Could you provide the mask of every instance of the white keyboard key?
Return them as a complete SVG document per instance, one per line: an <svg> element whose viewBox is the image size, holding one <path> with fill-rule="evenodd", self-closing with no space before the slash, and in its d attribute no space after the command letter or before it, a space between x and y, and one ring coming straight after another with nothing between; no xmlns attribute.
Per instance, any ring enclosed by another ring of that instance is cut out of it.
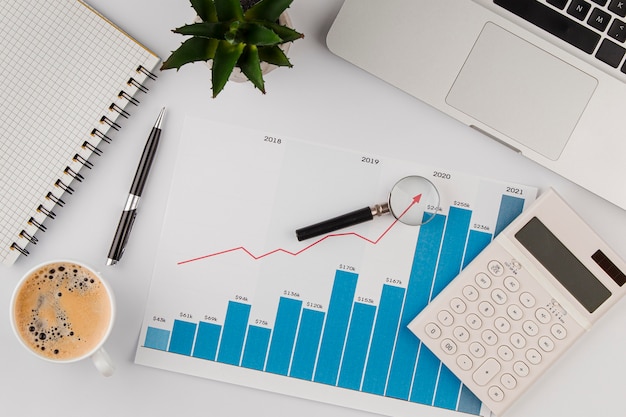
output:
<svg viewBox="0 0 626 417"><path fill-rule="evenodd" d="M499 332L503 333L507 333L510 331L511 327L510 323L506 318L502 317L499 317L495 319L494 323L495 327Z"/></svg>
<svg viewBox="0 0 626 417"><path fill-rule="evenodd" d="M514 389L517 385L517 380L514 376L509 373L506 373L501 376L500 381L502 385L506 388L510 390Z"/></svg>
<svg viewBox="0 0 626 417"><path fill-rule="evenodd" d="M472 330L477 330L481 328L482 326L482 319L477 315L473 313L470 313L466 318L466 322L470 328L474 329Z"/></svg>
<svg viewBox="0 0 626 417"><path fill-rule="evenodd" d="M499 262L495 260L493 260L488 263L487 267L488 269L493 275L497 277L503 275L504 271L504 269L503 265Z"/></svg>
<svg viewBox="0 0 626 417"><path fill-rule="evenodd" d="M567 331L566 330L561 324L557 323L558 324L554 324L551 328L551 333L555 338L559 340L563 340L567 335Z"/></svg>
<svg viewBox="0 0 626 417"><path fill-rule="evenodd" d="M555 344L553 340L546 336L543 336L539 338L538 344L541 349L546 352L550 352L555 349Z"/></svg>
<svg viewBox="0 0 626 417"><path fill-rule="evenodd" d="M501 369L501 365L495 358L489 358L481 364L477 370L473 373L472 377L475 382L480 386L485 386L499 373Z"/></svg>
<svg viewBox="0 0 626 417"><path fill-rule="evenodd" d="M456 339L460 342L466 342L470 339L470 335L469 331L465 328L461 326L457 326L453 331L453 334Z"/></svg>
<svg viewBox="0 0 626 417"><path fill-rule="evenodd" d="M523 311L521 307L517 305L513 304L507 307L507 313L512 320L518 321L522 319L523 317Z"/></svg>
<svg viewBox="0 0 626 417"><path fill-rule="evenodd" d="M488 393L489 397L495 402L499 402L503 401L505 396L504 393L501 388L497 387L498 386L493 386L489 388Z"/></svg>
<svg viewBox="0 0 626 417"><path fill-rule="evenodd" d="M496 334L491 329L487 329L481 335L483 340L487 345L492 346L496 345L498 341L498 338Z"/></svg>
<svg viewBox="0 0 626 417"><path fill-rule="evenodd" d="M520 349L524 348L526 345L526 338L521 334L516 332L512 334L510 338L510 342L515 348Z"/></svg>
<svg viewBox="0 0 626 417"><path fill-rule="evenodd" d="M478 290L474 287L470 285L468 285L463 288L462 292L464 296L468 301L472 301L472 302L477 300L479 296Z"/></svg>
<svg viewBox="0 0 626 417"><path fill-rule="evenodd" d="M511 276L507 276L504 280L504 284L505 288L509 290L511 292L516 292L520 289L520 285L519 281L515 278Z"/></svg>
<svg viewBox="0 0 626 417"><path fill-rule="evenodd" d="M536 301L535 297L531 294L527 292L523 292L520 296L520 301L525 307L530 308L534 307L536 303Z"/></svg>
<svg viewBox="0 0 626 417"><path fill-rule="evenodd" d="M550 313L546 309L542 308L540 308L536 310L535 315L536 319L542 324L546 324L550 322L552 317Z"/></svg>
<svg viewBox="0 0 626 417"><path fill-rule="evenodd" d="M461 369L466 371L470 370L473 366L473 362L471 358L464 354L462 354L457 357L457 364Z"/></svg>
<svg viewBox="0 0 626 417"><path fill-rule="evenodd" d="M530 320L528 320L523 323L523 329L526 334L532 337L532 336L536 336L539 332L539 328L537 324Z"/></svg>
<svg viewBox="0 0 626 417"><path fill-rule="evenodd" d="M532 348L526 352L526 358L530 363L534 365L538 365L542 360L542 356L536 349Z"/></svg>
<svg viewBox="0 0 626 417"><path fill-rule="evenodd" d="M492 300L497 304L499 305L503 305L507 302L508 298L506 294L502 289L498 288L497 288L492 291L491 296Z"/></svg>
<svg viewBox="0 0 626 417"><path fill-rule="evenodd" d="M442 333L440 328L437 324L430 322L432 323L428 323L425 327L425 330L426 334L430 336L431 338L436 339L440 337Z"/></svg>
<svg viewBox="0 0 626 417"><path fill-rule="evenodd" d="M454 322L454 318L451 313L446 310L443 310L438 313L437 317L439 321L442 325L447 327L452 325Z"/></svg>
<svg viewBox="0 0 626 417"><path fill-rule="evenodd" d="M478 307L479 311L483 316L487 317L491 317L495 314L495 310L492 304L486 301L484 301L480 303Z"/></svg>
<svg viewBox="0 0 626 417"><path fill-rule="evenodd" d="M530 369L527 364L521 361L517 361L514 365L513 369L516 374L521 377L525 377L529 375L530 371Z"/></svg>
<svg viewBox="0 0 626 417"><path fill-rule="evenodd" d="M507 361L507 362L512 360L514 356L514 354L511 348L506 345L503 345L499 347L497 351L498 355L503 361Z"/></svg>
<svg viewBox="0 0 626 417"><path fill-rule="evenodd" d="M474 342L470 344L470 348L469 350L472 355L477 358L481 358L485 356L486 352L486 350L482 344L478 342Z"/></svg>
<svg viewBox="0 0 626 417"><path fill-rule="evenodd" d="M491 278L486 274L481 272L476 275L475 280L476 284L483 289L487 289L491 286L492 282Z"/></svg>
<svg viewBox="0 0 626 417"><path fill-rule="evenodd" d="M458 314L462 314L466 312L467 306L464 301L457 297L456 297L451 300L450 305L451 309Z"/></svg>
<svg viewBox="0 0 626 417"><path fill-rule="evenodd" d="M442 340L441 345L442 350L446 353L448 354L452 354L456 353L457 349L457 346L455 342L450 339L445 338L447 339Z"/></svg>

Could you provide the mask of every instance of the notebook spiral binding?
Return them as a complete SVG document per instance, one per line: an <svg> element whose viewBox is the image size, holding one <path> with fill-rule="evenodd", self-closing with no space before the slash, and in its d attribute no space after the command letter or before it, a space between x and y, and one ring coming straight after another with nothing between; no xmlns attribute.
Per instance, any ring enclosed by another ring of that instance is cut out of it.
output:
<svg viewBox="0 0 626 417"><path fill-rule="evenodd" d="M101 117L99 121L104 128L93 128L89 134L93 139L85 140L78 151L72 159L73 166L68 165L63 170L63 177L56 180L53 187L59 192L49 191L44 198L44 203L40 204L35 210L39 218L31 217L26 223L34 229L29 232L23 228L19 234L19 239L10 245L10 250L15 250L27 257L30 253L26 248L27 244L37 244L38 240L34 232L45 232L48 228L42 223L46 219L53 219L57 216L51 209L56 206L63 207L66 203L59 197L65 193L72 195L75 190L69 185L75 180L82 183L84 177L79 171L84 167L92 169L94 164L88 160L91 155L101 156L104 152L96 146L102 141L110 145L113 139L105 133L110 129L117 131L121 129L121 125L116 122L118 116L127 119L132 115L124 109L126 104L139 105L140 101L133 96L134 92L148 93L149 89L134 77L130 77L126 84L134 91L129 92L124 89L119 92L117 96L118 100L108 106L109 114ZM156 80L157 76L141 65L135 70L139 78L146 80Z"/></svg>

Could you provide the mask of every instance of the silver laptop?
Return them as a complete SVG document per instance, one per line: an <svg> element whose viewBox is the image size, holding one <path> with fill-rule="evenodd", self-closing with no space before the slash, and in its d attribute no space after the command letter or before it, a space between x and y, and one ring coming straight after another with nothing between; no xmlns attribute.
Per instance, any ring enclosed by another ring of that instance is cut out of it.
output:
<svg viewBox="0 0 626 417"><path fill-rule="evenodd" d="M346 0L328 34L327 43L330 50L350 62L512 148L626 210L626 22L626 1L610 0Z"/></svg>

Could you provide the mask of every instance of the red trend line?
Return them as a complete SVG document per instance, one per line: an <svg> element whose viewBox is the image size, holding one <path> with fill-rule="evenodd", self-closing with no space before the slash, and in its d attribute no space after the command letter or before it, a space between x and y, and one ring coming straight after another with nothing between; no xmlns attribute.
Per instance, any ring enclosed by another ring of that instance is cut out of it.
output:
<svg viewBox="0 0 626 417"><path fill-rule="evenodd" d="M328 234L307 246L295 252L287 250L282 248L278 248L260 255L255 255L243 246L233 248L182 261L178 262L177 265L181 265L198 261L232 252L242 251L255 260L258 260L276 253L282 252L289 255L296 256L319 244L329 238L347 236L354 236L363 240L375 246L399 221L415 204L419 203L421 197L421 193L413 198L411 203L391 224L379 237L373 240L363 236L355 232L349 232Z"/></svg>

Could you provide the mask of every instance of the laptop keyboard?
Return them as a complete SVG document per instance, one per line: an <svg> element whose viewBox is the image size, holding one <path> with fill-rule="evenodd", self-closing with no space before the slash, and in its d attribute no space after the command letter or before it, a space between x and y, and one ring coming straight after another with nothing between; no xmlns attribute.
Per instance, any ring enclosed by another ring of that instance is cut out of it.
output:
<svg viewBox="0 0 626 417"><path fill-rule="evenodd" d="M613 68L617 69L626 75L626 64L625 60L626 52L626 0L518 0L493 0L494 4L498 5L531 23L594 57Z"/></svg>

